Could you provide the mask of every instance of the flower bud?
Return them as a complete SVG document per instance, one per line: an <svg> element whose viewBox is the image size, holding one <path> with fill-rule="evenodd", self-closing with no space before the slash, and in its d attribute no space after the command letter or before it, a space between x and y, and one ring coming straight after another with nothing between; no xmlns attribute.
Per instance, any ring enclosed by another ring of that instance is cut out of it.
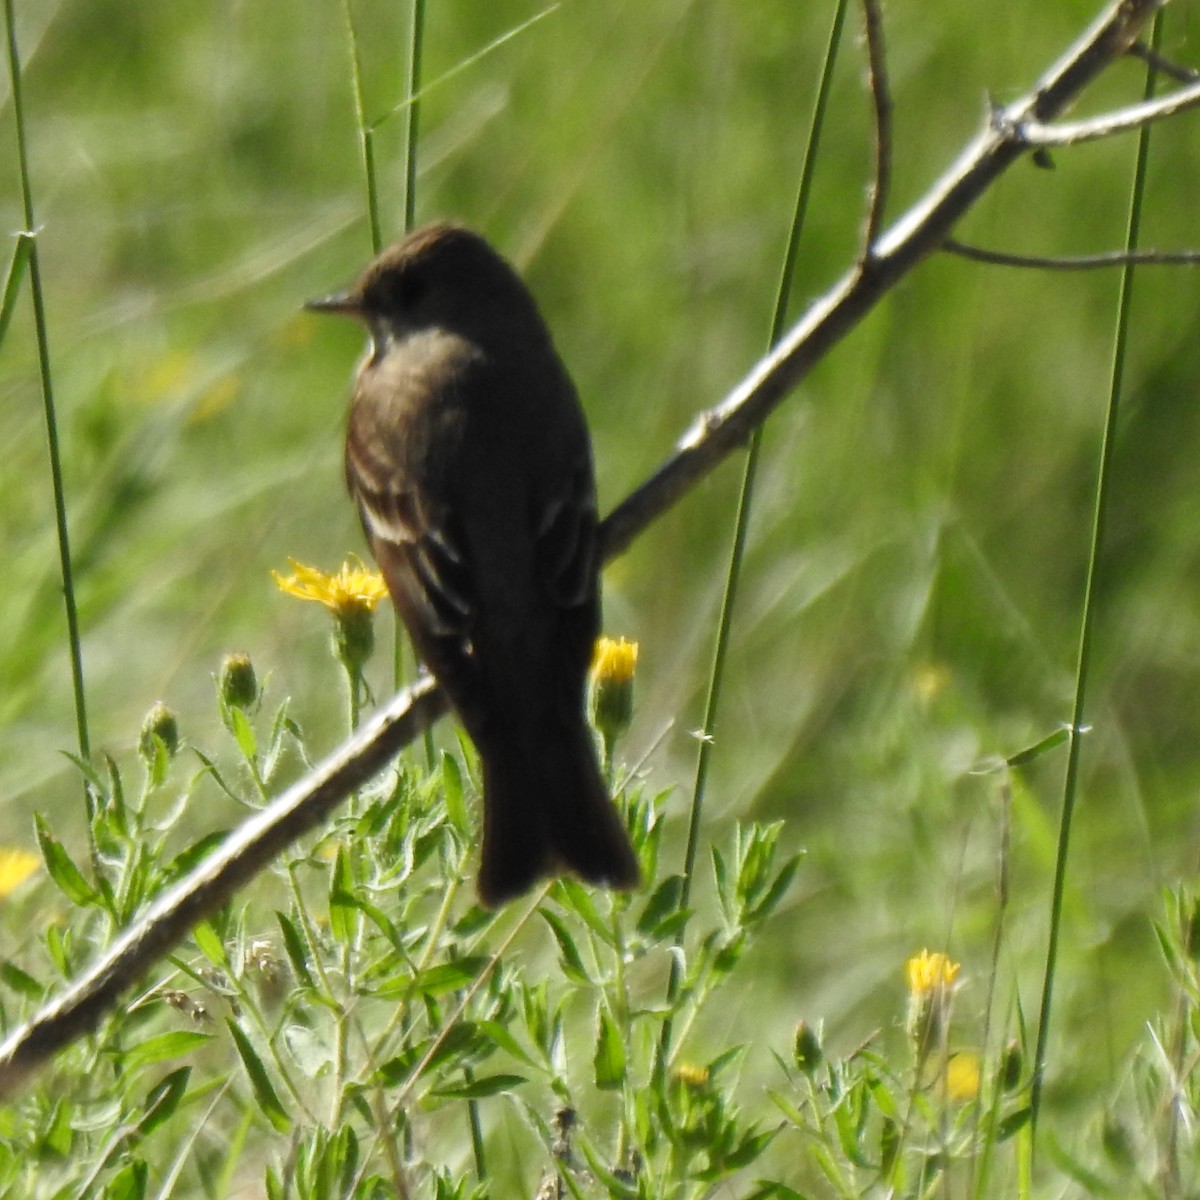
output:
<svg viewBox="0 0 1200 1200"><path fill-rule="evenodd" d="M158 753L157 747L161 744L168 759L173 758L178 751L180 740L176 715L167 705L160 701L155 704L147 714L143 722L139 739L139 754L148 767L153 767Z"/></svg>
<svg viewBox="0 0 1200 1200"><path fill-rule="evenodd" d="M362 605L347 605L334 612L333 654L352 677L357 678L371 657L375 643L373 609Z"/></svg>
<svg viewBox="0 0 1200 1200"><path fill-rule="evenodd" d="M638 643L601 637L597 642L590 674L589 709L591 722L604 741L606 753L610 753L615 741L629 728L633 713L633 684L638 654Z"/></svg>
<svg viewBox="0 0 1200 1200"><path fill-rule="evenodd" d="M804 1074L812 1075L819 1067L824 1057L818 1033L805 1020L800 1020L796 1025L793 1042L793 1057L796 1065Z"/></svg>
<svg viewBox="0 0 1200 1200"><path fill-rule="evenodd" d="M1013 1039L1009 1041L1005 1048L1000 1065L999 1082L1001 1090L1007 1093L1014 1091L1020 1083L1024 1064L1021 1046L1017 1040Z"/></svg>
<svg viewBox="0 0 1200 1200"><path fill-rule="evenodd" d="M225 707L249 710L255 706L259 697L259 686L255 670L249 657L245 652L227 653L222 661L218 678L218 687L221 700Z"/></svg>

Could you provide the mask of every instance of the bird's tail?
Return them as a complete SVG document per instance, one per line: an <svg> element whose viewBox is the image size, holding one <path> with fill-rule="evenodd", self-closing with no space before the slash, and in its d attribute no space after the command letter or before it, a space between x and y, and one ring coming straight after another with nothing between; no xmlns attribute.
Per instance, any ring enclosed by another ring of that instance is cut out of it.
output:
<svg viewBox="0 0 1200 1200"><path fill-rule="evenodd" d="M591 734L582 721L548 731L526 754L511 744L483 753L485 822L479 892L482 902L492 908L523 893L544 877L568 872L591 884L621 889L636 887L641 875L627 831L601 775Z"/></svg>

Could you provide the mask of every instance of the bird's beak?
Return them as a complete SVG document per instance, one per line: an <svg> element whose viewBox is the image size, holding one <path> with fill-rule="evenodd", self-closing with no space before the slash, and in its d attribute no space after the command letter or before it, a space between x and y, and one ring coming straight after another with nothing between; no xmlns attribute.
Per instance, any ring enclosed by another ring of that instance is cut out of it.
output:
<svg viewBox="0 0 1200 1200"><path fill-rule="evenodd" d="M306 301L303 307L307 310L317 312L338 314L361 318L363 313L362 299L352 292L341 292L324 297Z"/></svg>

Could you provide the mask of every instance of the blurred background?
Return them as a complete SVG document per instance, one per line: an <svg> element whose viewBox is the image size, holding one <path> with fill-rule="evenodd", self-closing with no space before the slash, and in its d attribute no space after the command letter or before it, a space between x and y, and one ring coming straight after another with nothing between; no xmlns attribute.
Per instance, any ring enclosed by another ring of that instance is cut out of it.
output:
<svg viewBox="0 0 1200 1200"><path fill-rule="evenodd" d="M1069 722L1093 501L1112 351L1118 275L1005 270L942 256L923 265L769 421L705 810L705 839L728 840L734 818L786 821L785 844L809 852L789 907L758 956L755 1001L733 995L701 1039L711 1053L744 1036L749 1012L765 1034L750 1063L765 1076L797 1017L819 1021L842 1053L873 1033L902 1038L903 960L928 944L964 962L960 1013L969 1024L984 1003L1007 777L989 767ZM177 709L184 736L201 746L217 726L212 679L223 652L245 649L322 754L342 737L343 703L323 613L280 596L269 577L291 557L330 569L365 548L340 476L344 407L361 332L301 313L301 301L349 282L371 255L343 5L41 0L17 4L32 170L94 746L130 763L143 713L160 698ZM592 426L605 511L658 466L699 410L718 402L763 352L833 5L790 1L616 0L608 4L446 0L429 5L416 200L418 221L451 216L483 230L527 275L578 385ZM1047 1101L1060 1117L1117 1082L1125 1054L1168 994L1152 930L1162 886L1192 876L1198 855L1200 488L1197 476L1200 278L1180 268L1138 274L1104 565ZM68 842L81 825L74 724L33 322L23 299L0 353L0 627L0 801L7 841L32 845L32 813L47 813ZM679 856L741 464L730 461L605 572L606 630L640 641L638 716L625 755L667 799ZM895 3L885 13L896 122L891 219L917 199L981 125L989 102L1021 95L1095 15L1098 0ZM1055 153L1053 171L1020 161L956 231L962 240L1025 254L1082 254L1122 245L1136 142L1124 138ZM796 316L854 262L873 157L857 12L851 6L791 302ZM1060 747L1011 780L1011 880L998 999L1004 1024L1036 1019L1065 755ZM407 4L352 0L368 119L375 124L385 240L402 233ZM1143 245L1196 246L1200 121L1188 114L1154 130ZM0 223L22 227L12 108L3 83ZM1144 66L1118 64L1085 99L1088 113L1140 98ZM1194 61L1197 9L1184 2L1167 9L1164 51ZM211 822L238 820L213 787ZM386 695L391 677L383 654L371 680Z"/></svg>

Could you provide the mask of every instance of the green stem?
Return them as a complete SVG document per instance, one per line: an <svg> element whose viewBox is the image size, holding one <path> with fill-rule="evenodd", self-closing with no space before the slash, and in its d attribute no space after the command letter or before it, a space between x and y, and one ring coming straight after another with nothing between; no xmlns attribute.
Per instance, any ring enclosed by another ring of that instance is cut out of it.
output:
<svg viewBox="0 0 1200 1200"><path fill-rule="evenodd" d="M343 10L350 44L351 76L356 121L363 163L365 194L372 249L373 254L378 254L382 247L382 238L374 154L373 127L367 122L362 84L361 64L357 34L350 0L343 0Z"/></svg>
<svg viewBox="0 0 1200 1200"><path fill-rule="evenodd" d="M421 84L425 14L425 0L413 0L406 92L407 111L404 210L404 232L410 232L414 223L416 188L417 154L420 108L419 95Z"/></svg>
<svg viewBox="0 0 1200 1200"><path fill-rule="evenodd" d="M1127 264L1121 275L1107 412L1101 449L1078 649L1075 691L1051 904L1049 934L1030 1099L1030 1129L1035 1136L1042 1098L1048 1038L1061 927L1071 826L1077 799L1082 733L1085 727L1086 696L1096 612L1095 599L1109 503L1119 406L1127 347L1134 269ZM1144 195L1150 131L1148 125L1140 131L1124 248L1130 253L1137 248ZM1145 99L1153 97L1157 73L1152 63L1147 68ZM1151 40L1153 50L1159 46L1162 14L1155 15Z"/></svg>
<svg viewBox="0 0 1200 1200"><path fill-rule="evenodd" d="M697 754L679 905L682 911L689 903L697 853L702 812L729 641L729 636L743 559L761 443L761 425L751 435L738 502ZM837 0L812 116L791 225L778 284L768 343L773 347L784 330L800 234L804 224L846 8L848 0ZM666 1016L661 1032L657 1068L660 1074L665 1070L672 1034L672 1017ZM681 977L680 956L672 955L667 987L668 1006L677 998ZM682 944L682 932L676 937L676 945Z"/></svg>
<svg viewBox="0 0 1200 1200"><path fill-rule="evenodd" d="M9 70L25 231L30 240L28 265L35 326L51 476L77 729L77 741L80 757L86 760L91 755L81 647L54 396L37 236L28 159L23 106L21 69L17 43L13 0L5 0ZM90 839L95 802L90 788L84 787Z"/></svg>

